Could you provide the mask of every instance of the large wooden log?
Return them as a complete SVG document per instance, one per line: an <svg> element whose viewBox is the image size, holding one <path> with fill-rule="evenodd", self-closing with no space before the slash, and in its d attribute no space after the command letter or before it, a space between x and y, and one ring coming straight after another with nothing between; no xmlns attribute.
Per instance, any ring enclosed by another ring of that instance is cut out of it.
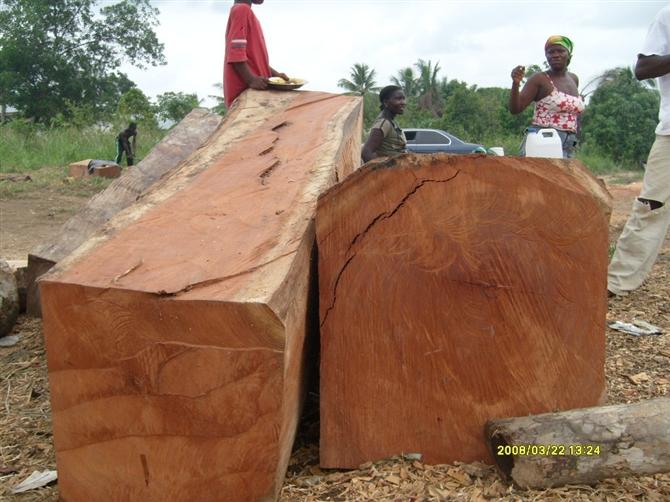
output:
<svg viewBox="0 0 670 502"><path fill-rule="evenodd" d="M362 111L360 98L313 92L245 92L213 138L178 170L137 204L122 212L101 232L60 263L41 284L60 493L68 501L113 500L163 501L272 500L282 485L297 425L303 383L304 349L310 306L310 260L314 244L313 218L318 194L359 165Z"/></svg>
<svg viewBox="0 0 670 502"><path fill-rule="evenodd" d="M592 484L602 479L632 475L651 474L670 471L670 398L665 397L632 404L589 408L531 416L492 420L486 424L486 435L491 452L501 473L523 488L547 488L569 484Z"/></svg>
<svg viewBox="0 0 670 502"><path fill-rule="evenodd" d="M121 177L113 182L102 192L91 198L84 208L65 223L55 239L42 243L34 248L28 255L27 288L27 312L33 316L40 316L39 290L35 280L81 245L116 214L133 203L158 180L176 168L196 150L203 145L221 123L222 117L205 109L199 108L192 111L161 140L141 162L126 169Z"/></svg>
<svg viewBox="0 0 670 502"><path fill-rule="evenodd" d="M481 156L406 156L368 164L320 197L317 212L321 333L321 465L325 467L354 467L361 463L407 452L420 453L430 464L480 460L492 462L481 431L490 417L519 415L598 404L605 388L604 373L609 194L578 162Z"/></svg>

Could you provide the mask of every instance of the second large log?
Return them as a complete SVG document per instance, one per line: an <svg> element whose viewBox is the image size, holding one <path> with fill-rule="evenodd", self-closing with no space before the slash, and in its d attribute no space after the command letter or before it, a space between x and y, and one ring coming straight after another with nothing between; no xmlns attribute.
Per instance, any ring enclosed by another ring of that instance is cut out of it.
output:
<svg viewBox="0 0 670 502"><path fill-rule="evenodd" d="M604 371L609 195L579 163L486 156L406 156L368 164L320 198L317 213L321 333L321 464L325 467L354 467L364 462L409 452L421 454L430 464L482 460L492 462L483 437L484 422L493 417L522 415L598 404L605 388Z"/></svg>

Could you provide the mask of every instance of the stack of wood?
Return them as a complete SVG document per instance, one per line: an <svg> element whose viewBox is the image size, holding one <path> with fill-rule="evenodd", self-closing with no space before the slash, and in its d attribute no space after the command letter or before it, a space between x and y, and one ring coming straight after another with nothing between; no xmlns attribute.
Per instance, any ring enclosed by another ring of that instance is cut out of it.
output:
<svg viewBox="0 0 670 502"><path fill-rule="evenodd" d="M101 164L93 168L91 164L93 162L102 162L91 159L86 159L68 164L68 176L78 178L94 176L95 177L116 178L121 175L121 166L115 163L110 161L106 164Z"/></svg>
<svg viewBox="0 0 670 502"><path fill-rule="evenodd" d="M222 117L205 109L194 109L162 139L140 163L125 170L123 176L113 182L102 192L93 197L80 212L65 223L56 237L35 247L28 255L28 269L26 273L27 301L27 312L33 316L40 316L39 292L36 281L38 277L45 273L81 245L115 215L138 200L152 185L175 169L196 150L202 146L221 123ZM86 163L82 168L88 169L88 161L82 161Z"/></svg>
<svg viewBox="0 0 670 502"><path fill-rule="evenodd" d="M362 463L404 453L418 453L428 463L492 461L483 436L484 425L489 418L523 415L599 404L605 389L604 375L608 222L611 204L608 193L579 162L477 155L453 156L441 155L407 156L369 163L320 198L317 212L321 334L321 466L352 468Z"/></svg>
<svg viewBox="0 0 670 502"><path fill-rule="evenodd" d="M68 501L113 500L173 501L273 499L282 485L297 425L303 384L305 340L316 295L312 266L314 247L314 217L317 195L358 167L363 113L360 98L312 92L293 93L246 91L207 144L135 204L120 213L40 281L60 494Z"/></svg>

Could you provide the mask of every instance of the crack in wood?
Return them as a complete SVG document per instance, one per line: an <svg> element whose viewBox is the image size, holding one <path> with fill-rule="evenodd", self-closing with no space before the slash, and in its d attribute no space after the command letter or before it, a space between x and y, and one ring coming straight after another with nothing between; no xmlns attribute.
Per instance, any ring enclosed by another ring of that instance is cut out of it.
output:
<svg viewBox="0 0 670 502"><path fill-rule="evenodd" d="M265 186L267 179L272 173L281 163L280 159L276 159L275 162L261 172L259 176L261 180L261 184Z"/></svg>
<svg viewBox="0 0 670 502"><path fill-rule="evenodd" d="M453 180L458 175L460 171L456 171L454 175L446 179L423 179L418 183L402 198L392 211L382 213L376 216L366 228L355 236L348 247L345 255L348 255L355 244L361 237L367 235L369 232L379 221L391 218L404 206L408 199L418 192L426 183L445 183ZM348 258L338 274L333 289L333 299L330 306L327 308L320 326L323 327L327 319L330 312L334 307L337 299L337 289L340 281L345 270L349 266L356 254L356 252Z"/></svg>
<svg viewBox="0 0 670 502"><path fill-rule="evenodd" d="M190 284L176 291L169 292L164 290L157 291L154 295L165 298L172 298L191 291L195 289L203 288L248 274L252 273L283 258L296 253L298 249L295 249L280 255L268 261L255 266L237 273L217 278L214 278Z"/></svg>

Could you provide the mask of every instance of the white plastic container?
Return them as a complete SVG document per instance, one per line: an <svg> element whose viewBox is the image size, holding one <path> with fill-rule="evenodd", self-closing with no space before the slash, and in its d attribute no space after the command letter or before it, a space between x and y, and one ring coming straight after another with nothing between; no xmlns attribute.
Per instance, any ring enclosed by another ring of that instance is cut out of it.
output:
<svg viewBox="0 0 670 502"><path fill-rule="evenodd" d="M498 156L504 156L504 148L502 147L490 147L489 149L490 153L491 153Z"/></svg>
<svg viewBox="0 0 670 502"><path fill-rule="evenodd" d="M527 134L525 148L527 158L528 157L559 158L563 158L562 140L556 130L549 128L541 129L536 132L530 132Z"/></svg>

